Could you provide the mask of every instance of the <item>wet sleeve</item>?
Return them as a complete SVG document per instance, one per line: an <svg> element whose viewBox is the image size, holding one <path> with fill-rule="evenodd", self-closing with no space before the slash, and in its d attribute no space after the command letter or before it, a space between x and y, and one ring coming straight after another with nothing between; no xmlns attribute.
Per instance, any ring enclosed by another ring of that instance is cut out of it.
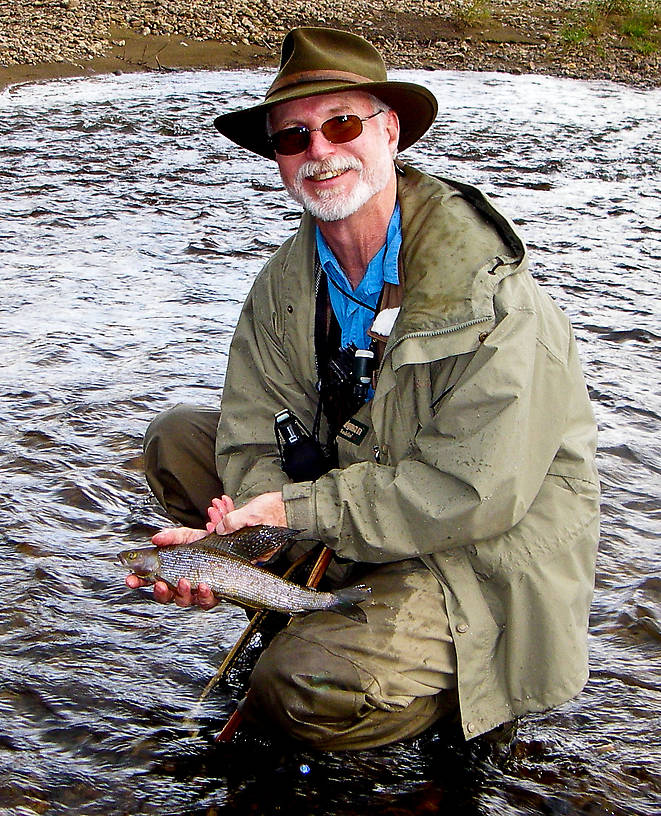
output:
<svg viewBox="0 0 661 816"><path fill-rule="evenodd" d="M314 483L293 484L283 492L289 525L324 541L340 555L356 561L385 562L446 550L506 533L523 518L537 494L563 439L571 390L585 387L579 370L579 386L568 362L571 351L567 324L566 356L561 358L538 339L536 314L516 309L505 315L474 355L450 394L440 401L435 414L419 428L408 456L392 467L367 460L329 473Z"/></svg>

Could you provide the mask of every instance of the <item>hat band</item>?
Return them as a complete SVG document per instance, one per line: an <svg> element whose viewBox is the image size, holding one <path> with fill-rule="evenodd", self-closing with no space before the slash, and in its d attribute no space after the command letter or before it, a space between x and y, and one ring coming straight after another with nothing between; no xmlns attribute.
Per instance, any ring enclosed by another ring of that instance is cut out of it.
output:
<svg viewBox="0 0 661 816"><path fill-rule="evenodd" d="M288 74L274 81L266 94L265 101L276 92L290 86L313 82L334 80L351 83L377 82L372 78L349 72L341 71L304 71L292 74Z"/></svg>

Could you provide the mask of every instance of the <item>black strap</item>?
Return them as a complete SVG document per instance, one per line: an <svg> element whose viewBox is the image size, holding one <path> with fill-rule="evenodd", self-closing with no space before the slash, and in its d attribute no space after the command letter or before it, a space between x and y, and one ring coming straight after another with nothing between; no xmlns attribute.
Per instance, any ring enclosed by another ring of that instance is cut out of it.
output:
<svg viewBox="0 0 661 816"><path fill-rule="evenodd" d="M342 294L347 298L357 304L371 311L376 315L379 312L378 303L376 308L369 305L365 303L357 298L353 296L337 284L333 279L333 278L327 275L323 276ZM379 301L379 303L381 299L381 295Z"/></svg>
<svg viewBox="0 0 661 816"><path fill-rule="evenodd" d="M313 437L318 441L321 421L322 410L325 414L322 396L322 380L326 375L330 359L340 347L341 339L341 333L339 325L330 303L327 284L327 278L317 255L315 261L315 291L316 295L315 312L315 357L318 381L317 385L319 396L312 432ZM329 429L332 434L327 443L329 447L333 447L335 431L328 415L326 418L330 423Z"/></svg>
<svg viewBox="0 0 661 816"><path fill-rule="evenodd" d="M327 284L327 277L319 263L318 266L318 276L316 280L315 338L315 354L318 380L326 373L329 361L341 347L341 332L339 324L330 303Z"/></svg>
<svg viewBox="0 0 661 816"><path fill-rule="evenodd" d="M331 304L328 289L328 280L339 289L333 280L326 275L317 256L315 260L315 291L316 295L315 314L315 357L318 381L319 399L312 432L314 438L318 440L322 413L327 419L329 435L327 446L329 450L334 446L336 434L347 418L353 414L357 408L355 404L354 383L348 381L346 388L330 385L329 368L332 360L336 364L342 348L341 329ZM380 294L376 310L340 289L343 294L376 314L379 310L383 296L383 288ZM371 342L370 348L374 351L375 341Z"/></svg>

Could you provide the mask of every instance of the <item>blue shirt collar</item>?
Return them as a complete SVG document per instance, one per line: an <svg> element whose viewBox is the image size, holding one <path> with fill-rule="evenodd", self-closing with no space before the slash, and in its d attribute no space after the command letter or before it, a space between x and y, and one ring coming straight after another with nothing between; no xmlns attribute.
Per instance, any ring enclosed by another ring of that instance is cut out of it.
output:
<svg viewBox="0 0 661 816"><path fill-rule="evenodd" d="M402 238L401 227L401 213L400 206L397 201L389 222L385 243L369 263L365 274L359 285L353 293L355 297L357 292L370 293L376 290L380 292L384 282L399 284L398 256ZM344 284L344 288L351 293L351 285L332 251L325 240L318 226L316 226L316 244L320 262L327 274L332 274L337 283Z"/></svg>
<svg viewBox="0 0 661 816"><path fill-rule="evenodd" d="M316 231L316 246L320 262L328 277L344 291L376 310L381 291L385 282L399 284L398 258L402 239L400 205L396 202L388 227L385 242L369 263L364 276L359 285L353 291L346 276L317 226ZM346 297L331 284L328 288L332 307L341 329L343 347L352 341L360 348L367 348L369 344L367 332L374 318L374 312L359 305Z"/></svg>

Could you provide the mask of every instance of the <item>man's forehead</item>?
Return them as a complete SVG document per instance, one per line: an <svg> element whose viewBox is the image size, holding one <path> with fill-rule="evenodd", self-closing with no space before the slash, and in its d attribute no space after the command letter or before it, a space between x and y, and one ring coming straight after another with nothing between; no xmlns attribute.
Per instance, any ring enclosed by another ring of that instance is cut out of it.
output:
<svg viewBox="0 0 661 816"><path fill-rule="evenodd" d="M346 112L362 112L371 105L371 99L369 94L359 91L345 91L338 93L305 97L277 104L271 110L270 114L272 123L295 122L306 117L320 112L331 115Z"/></svg>

